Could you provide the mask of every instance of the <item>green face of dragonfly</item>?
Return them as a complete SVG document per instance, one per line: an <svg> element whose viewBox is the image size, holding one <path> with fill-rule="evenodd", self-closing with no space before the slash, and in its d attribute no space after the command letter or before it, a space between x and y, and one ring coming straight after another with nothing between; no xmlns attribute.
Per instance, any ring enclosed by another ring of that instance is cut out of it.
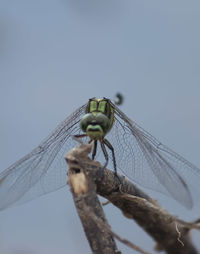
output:
<svg viewBox="0 0 200 254"><path fill-rule="evenodd" d="M86 113L81 120L80 125L81 129L93 140L98 140L103 138L109 131L111 129L114 122L114 109L111 105L109 100L107 99L98 99L94 98L96 99L90 99L86 108Z"/></svg>

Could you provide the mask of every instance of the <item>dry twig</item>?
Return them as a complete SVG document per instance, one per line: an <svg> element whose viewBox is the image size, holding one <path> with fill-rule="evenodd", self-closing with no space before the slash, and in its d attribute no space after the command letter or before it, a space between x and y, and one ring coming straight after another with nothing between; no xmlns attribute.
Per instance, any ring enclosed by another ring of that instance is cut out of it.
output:
<svg viewBox="0 0 200 254"><path fill-rule="evenodd" d="M157 244L157 250L164 250L169 254L197 254L197 251L190 240L189 235L190 228L192 224L181 221L164 210L152 199L131 182L119 175L118 179L115 175L114 172L107 169L102 170L102 168L100 164L88 158L91 147L90 145L82 145L74 150L73 151L73 155L69 161L69 155L67 158L68 162L71 160L73 172L80 174L80 168L85 174L87 179L88 175L94 184L95 181L93 192L98 194L108 199L111 203L119 208L127 218L133 219L152 237L153 237ZM95 215L105 221L105 217L98 216L98 214L93 211ZM107 230L111 236L109 237L116 236L111 231ZM109 228L108 223L105 229ZM91 193L92 192L88 192L90 197ZM119 184L119 178L120 179L120 186ZM82 187L79 188L82 190ZM82 191L80 191L82 195ZM194 222L193 227L194 229Z"/></svg>

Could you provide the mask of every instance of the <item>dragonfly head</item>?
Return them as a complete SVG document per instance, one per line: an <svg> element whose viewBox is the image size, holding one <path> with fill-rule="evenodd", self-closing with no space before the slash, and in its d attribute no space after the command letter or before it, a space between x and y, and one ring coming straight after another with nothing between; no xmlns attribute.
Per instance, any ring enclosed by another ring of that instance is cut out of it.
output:
<svg viewBox="0 0 200 254"><path fill-rule="evenodd" d="M83 132L85 132L92 140L96 139L100 139L106 135L110 128L111 122L107 116L102 113L98 112L91 112L93 113L88 113L84 115L80 122L80 126Z"/></svg>

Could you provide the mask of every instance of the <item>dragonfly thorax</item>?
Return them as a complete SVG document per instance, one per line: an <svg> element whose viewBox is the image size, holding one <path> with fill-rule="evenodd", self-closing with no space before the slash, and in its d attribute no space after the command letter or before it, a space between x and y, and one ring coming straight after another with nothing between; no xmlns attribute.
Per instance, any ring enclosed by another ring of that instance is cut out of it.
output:
<svg viewBox="0 0 200 254"><path fill-rule="evenodd" d="M93 140L97 140L103 138L107 133L109 131L112 124L112 123L108 117L102 113L100 112L91 112L93 113L88 113L84 115L80 122L80 126L82 130L83 131Z"/></svg>

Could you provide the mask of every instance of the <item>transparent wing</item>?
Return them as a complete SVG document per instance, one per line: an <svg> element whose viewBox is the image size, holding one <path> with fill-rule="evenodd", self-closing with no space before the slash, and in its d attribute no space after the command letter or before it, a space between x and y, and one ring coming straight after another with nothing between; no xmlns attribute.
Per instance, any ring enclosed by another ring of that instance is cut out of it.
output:
<svg viewBox="0 0 200 254"><path fill-rule="evenodd" d="M200 179L200 169L193 165L182 157L165 146L147 132L132 121L114 105L112 104L115 109L116 120L111 131L106 137L110 141L114 148L117 162L117 167L129 178L145 187L150 188L171 196L186 207L191 208L193 205L193 200L196 193L196 186L198 190Z"/></svg>
<svg viewBox="0 0 200 254"><path fill-rule="evenodd" d="M66 179L67 165L64 159L64 155L77 143L72 139L72 135L80 133L79 121L85 112L86 104L77 110L65 120L36 148L30 153L12 165L7 169L0 173L0 211L14 204L22 203L44 194L60 188L66 185Z"/></svg>

